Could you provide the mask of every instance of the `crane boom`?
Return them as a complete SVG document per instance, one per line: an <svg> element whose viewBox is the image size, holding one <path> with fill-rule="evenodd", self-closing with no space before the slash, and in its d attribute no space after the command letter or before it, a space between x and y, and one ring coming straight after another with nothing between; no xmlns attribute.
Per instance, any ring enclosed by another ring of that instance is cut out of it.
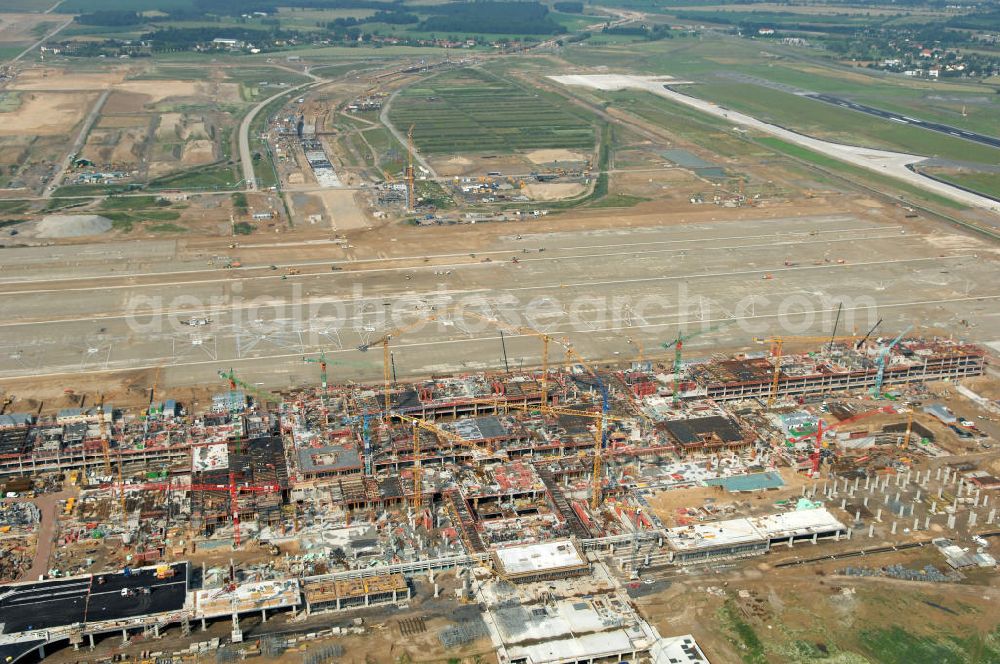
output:
<svg viewBox="0 0 1000 664"><path fill-rule="evenodd" d="M394 337L421 326L421 325L438 319L438 314L432 314L405 326L395 328L387 332L378 340L361 344L356 348L362 352L366 352L373 346L382 345L383 355L384 408L383 413L383 420L388 422L390 416L391 402L391 371L390 340Z"/></svg>
<svg viewBox="0 0 1000 664"><path fill-rule="evenodd" d="M872 392L876 398L881 397L881 392L884 378L885 366L890 352L914 326L909 325L902 331L886 346L880 349L876 361L878 369L876 377L876 382Z"/></svg>
<svg viewBox="0 0 1000 664"><path fill-rule="evenodd" d="M789 442L793 443L800 442L809 438L815 437L815 445L814 452L809 456L812 463L811 474L814 477L818 476L820 469L822 444L822 440L824 433L871 416L883 413L894 413L895 411L890 405L861 413L840 421L832 425L824 427L824 420L819 418L816 434L812 433L790 439Z"/></svg>

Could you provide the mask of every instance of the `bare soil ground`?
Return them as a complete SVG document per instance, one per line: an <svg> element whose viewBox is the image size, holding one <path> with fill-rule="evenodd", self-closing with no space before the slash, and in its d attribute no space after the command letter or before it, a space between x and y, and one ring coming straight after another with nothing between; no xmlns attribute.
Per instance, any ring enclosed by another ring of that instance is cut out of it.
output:
<svg viewBox="0 0 1000 664"><path fill-rule="evenodd" d="M7 136L27 134L36 135L66 135L83 119L97 95L89 93L43 93L37 92L22 95L20 108L13 112L0 114L0 136Z"/></svg>
<svg viewBox="0 0 1000 664"><path fill-rule="evenodd" d="M585 162L588 158L584 154L564 149L542 149L529 152L525 155L528 160L536 164L542 164L558 162Z"/></svg>

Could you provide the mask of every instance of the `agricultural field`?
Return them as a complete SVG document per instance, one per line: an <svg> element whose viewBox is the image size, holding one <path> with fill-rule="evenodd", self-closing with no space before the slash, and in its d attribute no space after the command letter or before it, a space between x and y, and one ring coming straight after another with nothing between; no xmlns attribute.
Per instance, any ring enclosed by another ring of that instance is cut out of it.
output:
<svg viewBox="0 0 1000 664"><path fill-rule="evenodd" d="M437 76L403 90L392 104L389 118L395 126L403 131L412 125L414 140L419 151L425 155L474 154L508 154L525 150L560 149L590 152L595 148L595 130L589 122L538 91L527 89L483 70L466 68Z"/></svg>

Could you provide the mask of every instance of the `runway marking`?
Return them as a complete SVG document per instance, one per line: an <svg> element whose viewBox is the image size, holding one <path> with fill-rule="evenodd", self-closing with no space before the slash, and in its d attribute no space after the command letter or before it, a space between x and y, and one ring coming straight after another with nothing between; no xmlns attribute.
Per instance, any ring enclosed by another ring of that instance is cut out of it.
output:
<svg viewBox="0 0 1000 664"><path fill-rule="evenodd" d="M584 335L642 329L704 325L732 320L746 321L753 320L773 319L789 314L767 313L748 316L700 319L690 319L683 321L644 324L640 325L581 329L566 331L566 335ZM0 381L21 379L26 375L33 377L47 377L106 374L153 369L162 366L157 362L148 364L101 369L78 370L32 371L28 374L21 374L0 377ZM168 364L168 368L179 368L210 365L235 364L294 358L300 358L304 355L316 355L316 351L276 354L185 362L178 364ZM989 300L1000 300L1000 294L879 304L876 309L903 309L911 307ZM413 348L472 343L480 343L500 340L500 335L485 337L471 337L456 339L443 339L420 342L394 344L395 349ZM537 342L537 336L530 334L505 334L504 339L529 339ZM793 315L832 313L834 308L796 311ZM359 352L354 348L335 350L328 350L326 354L331 355ZM844 308L845 312L866 310L872 307L859 306ZM696 342L689 345L699 346L702 342ZM375 367L378 358L372 360ZM165 358L152 358L160 361Z"/></svg>
<svg viewBox="0 0 1000 664"><path fill-rule="evenodd" d="M269 270L269 265L258 266L154 272L65 277L46 279L18 279L0 280L0 285L40 284L105 279L134 279L151 277L207 273L238 274L252 271ZM706 242L800 235L809 237L814 231L803 230L781 233L668 240L657 240L646 242L582 245L551 248L552 252L588 249ZM391 258L375 258L352 260L351 264L393 261L415 261L425 259L468 257L470 253L449 253ZM871 227L815 230L816 235L851 232L861 233L899 231L901 226L879 226ZM430 269L460 265L476 265L480 263L436 264L435 265L346 271L352 274L382 271L396 271L404 269ZM333 259L329 260L275 264L279 269L328 265L344 261ZM524 248L508 249L471 252L478 256L509 254L522 256ZM209 283L220 281L216 279L173 282L184 284ZM281 275L266 274L259 277L247 277L242 279L261 278L280 278ZM143 286L134 284L104 287L105 289ZM149 285L173 285L170 281ZM91 290L99 287L87 287L79 290ZM35 290L30 292L47 292L44 290ZM300 277L313 275L294 275ZM842 241L851 241L850 237ZM30 291L14 291L20 293Z"/></svg>
<svg viewBox="0 0 1000 664"><path fill-rule="evenodd" d="M293 275L269 274L222 280L213 279L135 284L125 284L113 286L96 286L42 289L15 291L0 291L0 296L21 296L38 294L122 290L135 290L176 286L189 286L205 284L232 283L240 283L264 280L288 280L296 282L303 282L310 278L331 277L326 272ZM594 258L607 258L619 256L638 256L681 252L686 256L688 250L674 249L659 249L587 254L555 255L543 257L518 257L519 264L542 262L557 262L561 260L576 260ZM830 244L844 242L856 242L868 240L899 239L894 235L851 238L840 238L828 240L816 240L804 242L774 242L758 244L718 246L699 248L699 251L729 251L783 246L790 247L798 247L815 244ZM390 272L423 272L434 270L508 266L507 262L455 263L366 269L346 272L350 275L365 275Z"/></svg>
<svg viewBox="0 0 1000 664"><path fill-rule="evenodd" d="M699 273L589 282L553 283L541 285L501 288L483 288L442 292L435 291L413 294L397 291L385 294L352 299L340 296L318 297L307 296L300 306L304 308L325 304L340 303L347 305L352 303L377 302L400 297L414 297L419 299L439 297L443 294L451 296L487 293L519 292L536 290L552 290L557 292L562 289L666 281L701 279L782 273L809 270L842 269L898 264L967 259L974 255L963 255L884 260L838 264L834 263L817 265L763 268L730 272ZM256 298L249 303L238 305L228 305L203 309L166 309L154 311L138 311L132 314L114 314L56 319L39 319L24 321L12 321L0 323L0 328L29 326L46 324L109 321L130 318L142 318L150 315L165 316L186 316L203 317L276 305L291 306L287 301L276 296L264 303Z"/></svg>

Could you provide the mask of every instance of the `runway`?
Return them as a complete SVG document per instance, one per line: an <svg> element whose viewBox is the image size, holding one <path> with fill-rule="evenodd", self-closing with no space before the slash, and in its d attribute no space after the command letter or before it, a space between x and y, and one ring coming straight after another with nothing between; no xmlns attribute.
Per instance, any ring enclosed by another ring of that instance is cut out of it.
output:
<svg viewBox="0 0 1000 664"><path fill-rule="evenodd" d="M76 247L74 264L41 261L37 251L60 252L60 247L12 249L0 277L0 305L8 315L1 321L0 378L60 376L68 389L77 374L159 367L162 387L220 383L216 372L233 367L246 380L272 389L314 383L316 369L302 358L323 351L334 359L330 372L334 380L377 380L382 376L381 351L357 351L397 328L417 325L390 340L398 377L501 368L505 354L510 367L539 365L542 346L536 334L519 327L542 331L596 362L650 356L679 334L726 323L725 327L685 343L691 357L716 347L764 350L752 342L754 336L830 334L839 304L843 304L840 333L866 329L881 316L885 332L912 325L961 330L976 341L1000 340L1000 321L993 315L1000 300L1000 270L995 260L959 242L948 245L890 224L868 222L845 214L593 231L530 234L526 229L490 241L473 255L442 248L438 255L415 255L403 244L361 256L353 248L330 244L273 269L267 249L240 248L241 269L209 268L203 256L174 242L155 241ZM505 322L502 348L499 328L465 312L471 311ZM562 345L553 346L553 361L563 361Z"/></svg>
<svg viewBox="0 0 1000 664"><path fill-rule="evenodd" d="M872 107L829 95L818 93L805 93L804 96L838 106L889 120L922 128L996 148L1000 148L1000 138L977 133L940 123L926 121L917 119L897 113Z"/></svg>

